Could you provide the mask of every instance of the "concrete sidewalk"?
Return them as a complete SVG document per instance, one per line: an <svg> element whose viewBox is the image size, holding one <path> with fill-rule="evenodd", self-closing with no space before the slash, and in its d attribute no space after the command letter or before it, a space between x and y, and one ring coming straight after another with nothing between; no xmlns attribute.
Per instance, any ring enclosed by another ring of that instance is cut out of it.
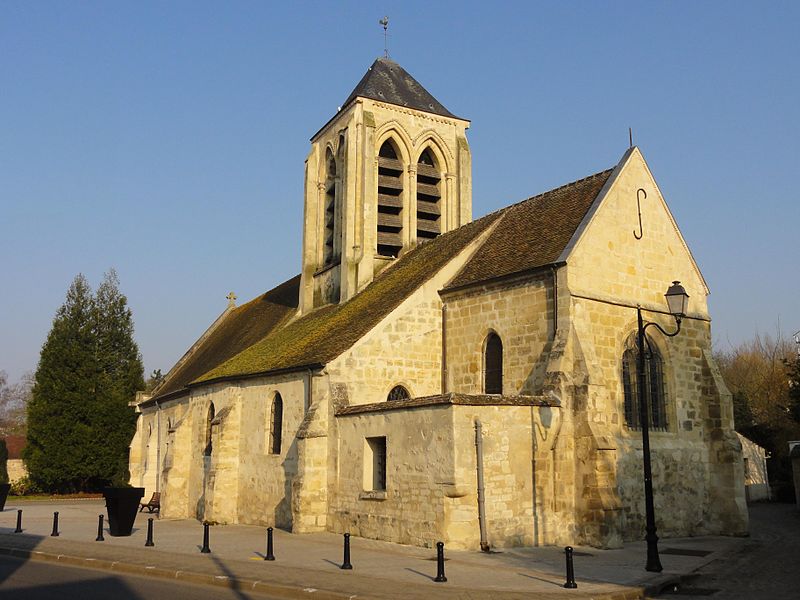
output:
<svg viewBox="0 0 800 600"><path fill-rule="evenodd" d="M261 591L287 598L485 598L491 596L493 600L525 598L641 598L679 580L704 565L742 546L742 538L708 537L661 540L659 545L664 573L655 574L644 571L645 543L631 543L616 551L575 547L575 573L578 589L564 589L564 549L552 547L507 549L492 553L445 550L447 583L432 582L436 574L435 550L351 537L351 571L342 571L342 535L332 534L292 534L277 529L274 533L275 562L264 561L266 528L240 525L212 525L210 532L211 554L200 554L204 528L195 520L154 519L154 548L145 547L148 514L139 513L131 537L111 537L106 529L104 542L96 542L98 515L106 513L102 499L50 502L16 501L11 497L0 517L0 553L38 560L57 560L64 563L221 585L249 591ZM18 507L23 509L23 533L14 533ZM51 537L54 510L59 512L59 537Z"/></svg>

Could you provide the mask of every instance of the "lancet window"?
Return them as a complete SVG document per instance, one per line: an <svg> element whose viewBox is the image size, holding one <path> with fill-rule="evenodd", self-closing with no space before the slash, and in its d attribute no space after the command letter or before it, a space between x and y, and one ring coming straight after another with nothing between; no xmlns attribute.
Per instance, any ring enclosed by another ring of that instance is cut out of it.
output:
<svg viewBox="0 0 800 600"><path fill-rule="evenodd" d="M420 156L417 165L416 185L417 207L416 224L418 241L424 241L438 236L441 232L441 175L430 149L425 149Z"/></svg>
<svg viewBox="0 0 800 600"><path fill-rule="evenodd" d="M645 344L645 355L644 382L639 381L638 366L639 352L636 333L628 338L622 361L622 375L624 398L625 422L630 429L641 429L639 395L639 385L643 385L645 392L645 402L648 413L648 427L652 430L666 430L668 425L666 410L666 391L663 370L663 361L657 347L648 335Z"/></svg>
<svg viewBox="0 0 800 600"><path fill-rule="evenodd" d="M280 394L276 393L272 403L270 423L270 454L280 454L281 450L282 434L282 427L283 405L282 399Z"/></svg>
<svg viewBox="0 0 800 600"><path fill-rule="evenodd" d="M378 195L377 234L377 251L379 255L395 257L399 255L403 245L403 166L396 148L392 141L388 140L380 147L378 159Z"/></svg>
<svg viewBox="0 0 800 600"><path fill-rule="evenodd" d="M503 348L501 339L497 334L492 332L488 336L486 341L484 363L484 393L489 394L502 394L503 384Z"/></svg>
<svg viewBox="0 0 800 600"><path fill-rule="evenodd" d="M336 244L337 226L337 187L336 183L337 169L336 161L329 148L326 155L326 177L324 185L325 198L324 199L324 220L325 224L324 239L323 264L326 266L334 263L340 258L340 244Z"/></svg>

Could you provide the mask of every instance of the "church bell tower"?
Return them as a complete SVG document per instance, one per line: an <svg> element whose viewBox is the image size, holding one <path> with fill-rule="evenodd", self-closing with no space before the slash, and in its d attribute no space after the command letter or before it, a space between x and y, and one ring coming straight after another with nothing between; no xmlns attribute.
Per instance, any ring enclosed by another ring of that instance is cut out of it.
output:
<svg viewBox="0 0 800 600"><path fill-rule="evenodd" d="M368 285L381 270L417 245L471 221L471 155L465 134L470 122L452 114L399 65L388 58L377 58L337 113L311 138L311 150L306 160L303 251L300 309L302 313L326 304L344 302Z"/></svg>

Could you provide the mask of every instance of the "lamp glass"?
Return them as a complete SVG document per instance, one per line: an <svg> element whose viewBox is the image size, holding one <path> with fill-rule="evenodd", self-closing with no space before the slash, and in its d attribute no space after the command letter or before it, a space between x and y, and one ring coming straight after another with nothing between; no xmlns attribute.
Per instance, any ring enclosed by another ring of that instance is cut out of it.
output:
<svg viewBox="0 0 800 600"><path fill-rule="evenodd" d="M688 307L688 295L679 281L673 281L673 283L670 287L665 295L670 313L675 316L682 316L686 314Z"/></svg>

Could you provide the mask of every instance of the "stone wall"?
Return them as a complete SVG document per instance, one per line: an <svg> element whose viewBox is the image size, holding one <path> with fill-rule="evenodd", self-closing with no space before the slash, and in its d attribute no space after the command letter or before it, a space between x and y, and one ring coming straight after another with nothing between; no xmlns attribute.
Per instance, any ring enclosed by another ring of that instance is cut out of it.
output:
<svg viewBox="0 0 800 600"><path fill-rule="evenodd" d="M7 469L9 478L9 482L13 483L28 476L27 470L22 459L9 459L7 463Z"/></svg>
<svg viewBox="0 0 800 600"><path fill-rule="evenodd" d="M144 485L147 497L156 490L156 477L161 476L159 488L162 493L162 515L175 518L195 518L221 522L261 524L292 528L290 485L297 471L297 447L295 438L306 411L306 378L301 374L267 379L251 380L235 385L218 384L194 391L190 396L162 404L160 408L149 406L143 410L138 422L131 453L131 480L134 485ZM283 401L282 441L280 454L271 454L269 445L271 408L276 393L280 393ZM212 423L212 451L210 456L204 456L208 410L213 400L216 415ZM159 421L161 431L159 452Z"/></svg>
<svg viewBox="0 0 800 600"><path fill-rule="evenodd" d="M359 536L421 546L432 547L439 539L449 543L445 511L446 495L456 488L454 469L453 414L449 407L424 408L338 417L338 458L331 487L329 530L336 532L349 532ZM382 494L364 490L365 448L367 438L384 436L386 440L386 490Z"/></svg>
<svg viewBox="0 0 800 600"><path fill-rule="evenodd" d="M746 437L737 433L737 436L742 446L742 451L744 463L745 489L746 499L748 503L761 501L771 499L767 468L767 458L765 449Z"/></svg>
<svg viewBox="0 0 800 600"><path fill-rule="evenodd" d="M465 292L446 295L448 392L479 394L484 393L484 355L486 339L490 332L495 332L501 339L503 346L503 394L508 395L534 395L541 392L553 331L552 288L549 275L498 286L475 289Z"/></svg>
<svg viewBox="0 0 800 600"><path fill-rule="evenodd" d="M531 546L543 543L555 543L552 515L552 480L547 459L548 445L545 440L559 425L560 414L554 417L550 413L559 413L559 408L520 406L455 406L453 419L455 444L455 493L445 501L449 543L457 547L476 550L480 548L480 535L478 513L477 480L476 421L480 421L482 432L485 510L487 541L491 547Z"/></svg>
<svg viewBox="0 0 800 600"><path fill-rule="evenodd" d="M625 340L636 331L636 305L642 305L645 320L656 322L668 332L675 331L675 321L668 313L663 295L672 280L680 280L690 296L688 315L677 337L665 337L653 327L647 329L664 361L668 430L651 434L654 490L659 532L667 536L706 533L743 533L746 529L740 448L734 434L731 401L712 358L710 324L706 304L707 288L637 148L633 150L624 166L611 181L610 187L596 212L584 222L585 228L569 256L563 280L571 300L567 316L575 331L576 373L583 372L587 383L586 403L577 414L593 427L617 457L612 471L623 509L620 524L625 539L636 539L642 534L644 518L641 446L641 432L625 423L621 363ZM645 189L648 198L641 198L641 240L637 208L637 189Z"/></svg>
<svg viewBox="0 0 800 600"><path fill-rule="evenodd" d="M472 221L471 155L466 138L468 122L364 98L360 98L341 111L313 137L311 149L306 159L302 277L299 312L304 313L334 296L346 300L364 288L388 262L377 254L377 155L380 147L390 136L396 144L402 166L402 252L417 245L416 213L416 174L418 157L427 147L433 152L441 176L440 227L444 233ZM340 268L326 270L322 268L325 242L324 218L327 171L326 157L329 151L337 158L336 185L336 203L341 211L341 253ZM337 289L341 295L324 293L326 289Z"/></svg>
<svg viewBox="0 0 800 600"><path fill-rule="evenodd" d="M349 349L329 364L326 369L332 385L345 386L348 404L367 404L385 401L390 390L396 385L403 385L414 398L442 393L442 302L438 293L459 271L488 233L481 236L407 298L374 328ZM511 320L510 312L505 315Z"/></svg>

